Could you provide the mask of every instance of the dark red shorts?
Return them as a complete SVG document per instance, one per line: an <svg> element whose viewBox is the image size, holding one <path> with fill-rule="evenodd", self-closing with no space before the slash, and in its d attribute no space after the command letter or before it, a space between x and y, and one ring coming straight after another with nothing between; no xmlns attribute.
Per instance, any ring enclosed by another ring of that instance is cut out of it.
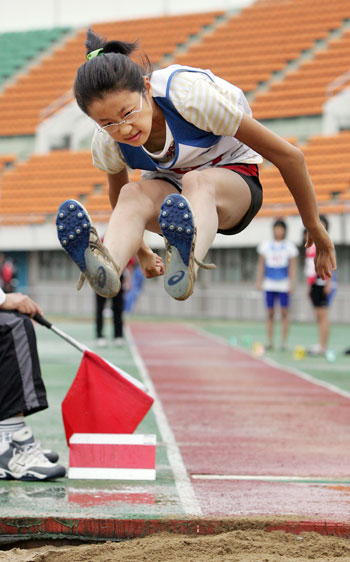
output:
<svg viewBox="0 0 350 562"><path fill-rule="evenodd" d="M228 164L221 166L216 166L229 169L241 176L245 181L247 183L251 193L251 203L247 212L241 221L233 228L225 230L218 229L218 232L225 235L231 235L239 233L245 229L256 215L262 206L263 196L263 192L259 177L258 165L254 164Z"/></svg>

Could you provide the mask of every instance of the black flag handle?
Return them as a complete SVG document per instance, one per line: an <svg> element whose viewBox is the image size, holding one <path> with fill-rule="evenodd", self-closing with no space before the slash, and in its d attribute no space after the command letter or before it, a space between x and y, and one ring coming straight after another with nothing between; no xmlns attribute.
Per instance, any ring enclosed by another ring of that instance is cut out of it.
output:
<svg viewBox="0 0 350 562"><path fill-rule="evenodd" d="M34 320L38 323L50 329L51 329L52 325L52 323L51 323L41 315L39 313L35 313L35 314L33 317Z"/></svg>

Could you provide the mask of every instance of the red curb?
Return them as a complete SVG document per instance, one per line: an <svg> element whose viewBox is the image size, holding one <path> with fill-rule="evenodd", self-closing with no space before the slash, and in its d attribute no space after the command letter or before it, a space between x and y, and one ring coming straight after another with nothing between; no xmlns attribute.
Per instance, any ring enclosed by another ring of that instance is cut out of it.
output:
<svg viewBox="0 0 350 562"><path fill-rule="evenodd" d="M48 517L42 518L18 517L20 518L0 518L0 544L2 537L41 539L76 538L124 540L134 538L140 538L162 532L187 535L210 535L237 530L249 530L249 522L246 518L242 523L239 519L142 519L129 520L107 519L61 518ZM345 538L350 538L350 523L343 523L320 521L286 521L276 523L260 522L259 527L267 532L280 531L296 534L307 532L314 532L324 535L330 535ZM251 529L257 529L257 521L252 519Z"/></svg>
<svg viewBox="0 0 350 562"><path fill-rule="evenodd" d="M323 521L313 522L301 521L299 522L287 522L279 524L275 524L269 525L266 529L267 532L278 531L282 531L295 534L299 534L305 532L315 532L321 534L321 535L336 536L343 538L350 538L350 523L322 522Z"/></svg>

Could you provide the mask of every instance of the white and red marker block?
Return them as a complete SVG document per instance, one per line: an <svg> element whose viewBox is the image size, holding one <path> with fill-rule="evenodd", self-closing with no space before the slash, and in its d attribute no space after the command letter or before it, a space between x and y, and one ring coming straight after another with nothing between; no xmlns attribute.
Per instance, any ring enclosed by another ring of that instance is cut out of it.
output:
<svg viewBox="0 0 350 562"><path fill-rule="evenodd" d="M94 479L139 480L156 480L156 436L140 434L106 434L76 433L71 436L69 443L70 448L68 477L72 479Z"/></svg>

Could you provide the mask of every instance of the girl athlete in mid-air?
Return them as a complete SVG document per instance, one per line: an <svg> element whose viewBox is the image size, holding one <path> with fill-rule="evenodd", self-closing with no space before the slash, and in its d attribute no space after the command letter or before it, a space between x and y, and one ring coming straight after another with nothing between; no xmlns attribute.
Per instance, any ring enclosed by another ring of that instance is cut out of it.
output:
<svg viewBox="0 0 350 562"><path fill-rule="evenodd" d="M206 70L175 65L152 72L149 64L138 65L129 57L138 44L104 40L89 29L86 42L88 60L78 69L74 85L75 96L79 106L96 124L97 129L92 142L93 164L107 173L110 201L113 208L104 240L102 244L87 212L81 204L74 200L65 201L59 208L56 221L60 243L78 265L82 273L80 283L86 278L97 293L106 297L114 296L120 289L120 276L131 258L137 253L145 277L164 275L165 291L175 299L184 300L192 294L198 267L216 267L202 263L217 232L228 235L235 234L245 229L260 209L262 202L262 189L258 175L258 164L265 158L277 166L295 201L308 234L308 245L316 244L315 268L320 278L329 278L335 265L333 244L320 220L314 191L301 150L287 142L253 119L247 100L240 89ZM166 248L166 264L143 241L145 229L163 235ZM128 168L142 169L142 180L130 182L128 178Z"/></svg>

